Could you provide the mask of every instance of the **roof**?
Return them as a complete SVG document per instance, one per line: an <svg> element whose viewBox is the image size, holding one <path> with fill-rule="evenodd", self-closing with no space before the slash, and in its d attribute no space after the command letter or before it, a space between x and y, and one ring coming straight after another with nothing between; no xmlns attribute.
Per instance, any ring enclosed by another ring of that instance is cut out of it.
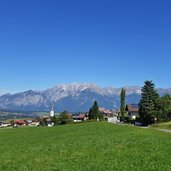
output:
<svg viewBox="0 0 171 171"><path fill-rule="evenodd" d="M99 111L105 114L112 114L112 111L104 108L99 108Z"/></svg>
<svg viewBox="0 0 171 171"><path fill-rule="evenodd" d="M23 120L17 120L15 121L14 122L14 123L19 124L25 124L27 123Z"/></svg>
<svg viewBox="0 0 171 171"><path fill-rule="evenodd" d="M8 122L0 122L0 124L11 124Z"/></svg>
<svg viewBox="0 0 171 171"><path fill-rule="evenodd" d="M74 115L73 118L78 119L83 119L87 116L84 114L80 114L78 115Z"/></svg>
<svg viewBox="0 0 171 171"><path fill-rule="evenodd" d="M23 120L28 123L32 123L32 120Z"/></svg>
<svg viewBox="0 0 171 171"><path fill-rule="evenodd" d="M126 110L129 112L139 112L139 108L138 104L127 104L126 106Z"/></svg>
<svg viewBox="0 0 171 171"><path fill-rule="evenodd" d="M87 116L84 114L79 114L79 118L83 118L82 119Z"/></svg>

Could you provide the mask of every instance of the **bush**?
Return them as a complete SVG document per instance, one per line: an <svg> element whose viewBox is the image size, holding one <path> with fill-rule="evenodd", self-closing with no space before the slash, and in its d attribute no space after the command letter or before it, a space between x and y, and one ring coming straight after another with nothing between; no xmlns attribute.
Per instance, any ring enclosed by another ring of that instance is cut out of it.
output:
<svg viewBox="0 0 171 171"><path fill-rule="evenodd" d="M60 114L58 118L58 123L62 125L64 125L70 122L72 122L72 120L68 114L69 113L65 111L61 113Z"/></svg>

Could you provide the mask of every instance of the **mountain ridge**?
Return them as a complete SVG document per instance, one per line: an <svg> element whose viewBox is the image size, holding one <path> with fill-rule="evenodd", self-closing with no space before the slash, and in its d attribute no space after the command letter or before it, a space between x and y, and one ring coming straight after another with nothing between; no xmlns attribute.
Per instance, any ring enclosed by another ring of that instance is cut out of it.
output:
<svg viewBox="0 0 171 171"><path fill-rule="evenodd" d="M98 101L100 107L104 107L110 109L119 108L120 99L119 97L121 88L117 88L109 87L103 88L94 84L90 83L86 83L82 84L73 83L71 84L66 84L58 85L48 89L40 91L39 90L33 91L35 90L30 90L14 94L7 94L0 96L0 109L21 110L45 110L49 110L53 104L56 111L61 111L66 110L72 112L83 112L88 111L95 99ZM126 103L137 103L140 99L141 87L137 86L125 86L127 96L126 97ZM171 94L171 88L165 89L159 87L158 91L160 95Z"/></svg>

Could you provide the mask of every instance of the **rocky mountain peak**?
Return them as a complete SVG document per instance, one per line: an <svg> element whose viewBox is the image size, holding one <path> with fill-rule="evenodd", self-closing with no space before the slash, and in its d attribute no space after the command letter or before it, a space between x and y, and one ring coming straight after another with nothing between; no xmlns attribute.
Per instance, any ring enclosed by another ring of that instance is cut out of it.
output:
<svg viewBox="0 0 171 171"><path fill-rule="evenodd" d="M77 84L79 83L74 83L70 84L66 84L58 85L52 88L42 91L35 91L31 90L11 95L7 94L0 97L0 109L25 110L49 110L53 104L56 110L59 111L67 110L73 112L88 111L92 104L94 100L98 101L100 107L103 107L109 109L113 109L115 103L115 108L119 108L120 102L120 94L121 88L115 88L111 87L103 88L91 83ZM127 96L126 101L128 103L138 103L140 99L141 87L137 86L125 86ZM159 94L162 95L167 94L165 93L171 94L171 89L158 89Z"/></svg>

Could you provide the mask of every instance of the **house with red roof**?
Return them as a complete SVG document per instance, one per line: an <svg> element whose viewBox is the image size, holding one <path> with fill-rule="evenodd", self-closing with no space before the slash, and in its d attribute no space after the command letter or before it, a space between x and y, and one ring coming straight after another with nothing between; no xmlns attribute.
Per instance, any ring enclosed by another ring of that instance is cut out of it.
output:
<svg viewBox="0 0 171 171"><path fill-rule="evenodd" d="M15 120L13 123L13 127L24 126L28 125L27 124L27 122L23 120Z"/></svg>

